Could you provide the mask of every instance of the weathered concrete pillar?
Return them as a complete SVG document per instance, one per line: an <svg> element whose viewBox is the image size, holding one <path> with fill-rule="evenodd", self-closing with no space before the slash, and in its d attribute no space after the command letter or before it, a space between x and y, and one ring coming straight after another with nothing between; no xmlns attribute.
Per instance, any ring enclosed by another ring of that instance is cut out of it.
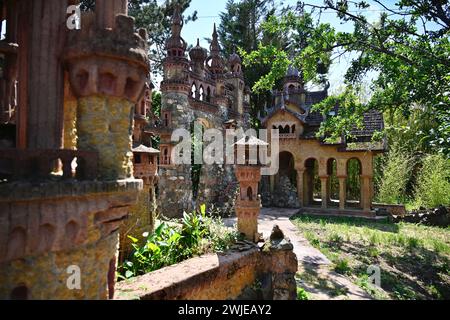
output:
<svg viewBox="0 0 450 320"><path fill-rule="evenodd" d="M113 28L115 24L115 18L117 14L122 14L127 15L128 11L128 0L96 0L96 6L95 11L97 24L99 28L103 29L108 28Z"/></svg>
<svg viewBox="0 0 450 320"><path fill-rule="evenodd" d="M273 193L275 189L275 175L271 175L273 176L270 176L270 192Z"/></svg>
<svg viewBox="0 0 450 320"><path fill-rule="evenodd" d="M298 199L301 207L303 207L305 206L304 199L304 170L297 170L297 189Z"/></svg>
<svg viewBox="0 0 450 320"><path fill-rule="evenodd" d="M372 177L370 176L362 176L361 179L362 180L361 185L361 198L362 196L361 205L364 212L369 212L371 211L372 197L372 192L371 183Z"/></svg>
<svg viewBox="0 0 450 320"><path fill-rule="evenodd" d="M327 176L322 176L320 177L321 183L321 192L322 204L322 208L326 209L328 206L328 197L329 199L328 192L328 181L329 177Z"/></svg>
<svg viewBox="0 0 450 320"><path fill-rule="evenodd" d="M339 182L339 209L341 210L345 210L346 198L346 181L347 177L340 176L339 178L338 176Z"/></svg>
<svg viewBox="0 0 450 320"><path fill-rule="evenodd" d="M71 32L65 57L69 72L69 78L72 90L78 100L78 117L77 121L78 149L97 151L99 155L99 175L102 180L128 179L133 177L132 148L132 138L134 115L134 107L144 92L144 87L149 71L149 64L146 49L145 33L134 33L134 19L123 15L116 16L114 30L104 29L92 33L93 15L85 15L82 21L83 29Z"/></svg>

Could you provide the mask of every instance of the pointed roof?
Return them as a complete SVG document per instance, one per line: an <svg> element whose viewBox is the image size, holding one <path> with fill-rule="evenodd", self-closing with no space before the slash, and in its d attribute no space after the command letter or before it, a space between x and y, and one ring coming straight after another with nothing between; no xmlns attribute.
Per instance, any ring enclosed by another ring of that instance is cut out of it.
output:
<svg viewBox="0 0 450 320"><path fill-rule="evenodd" d="M247 136L243 138L235 143L235 146L267 146L270 145L266 142L257 138L258 137L252 136Z"/></svg>
<svg viewBox="0 0 450 320"><path fill-rule="evenodd" d="M166 50L176 49L180 49L183 51L185 51L187 47L187 43L185 41L181 36L181 32L183 25L183 19L181 13L181 8L179 4L176 4L174 9L174 13L172 19L172 33L168 40L167 41L165 47Z"/></svg>
<svg viewBox="0 0 450 320"><path fill-rule="evenodd" d="M207 57L207 50L204 48L200 46L199 38L197 38L197 45L190 50L189 55L192 61L204 62Z"/></svg>
<svg viewBox="0 0 450 320"><path fill-rule="evenodd" d="M147 147L143 145L135 145L132 150L135 153L142 153L155 154L159 154L160 152L159 150L149 147Z"/></svg>
<svg viewBox="0 0 450 320"><path fill-rule="evenodd" d="M207 60L207 63L209 68L212 73L219 74L223 73L225 65L225 64L222 57L221 56L221 48L218 39L218 35L216 25L214 22L214 26L210 48L210 54Z"/></svg>

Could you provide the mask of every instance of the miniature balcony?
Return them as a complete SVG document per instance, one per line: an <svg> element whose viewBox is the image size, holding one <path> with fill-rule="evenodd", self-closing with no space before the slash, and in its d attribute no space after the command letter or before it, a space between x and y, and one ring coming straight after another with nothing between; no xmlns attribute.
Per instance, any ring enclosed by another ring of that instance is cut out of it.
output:
<svg viewBox="0 0 450 320"><path fill-rule="evenodd" d="M98 153L94 152L69 150L27 150L7 149L0 152L0 176L8 182L32 179L39 180L52 180L56 179L65 180L73 179L84 180L96 180L97 176L98 160Z"/></svg>
<svg viewBox="0 0 450 320"><path fill-rule="evenodd" d="M147 178L157 176L158 172L158 169L156 164L134 164L134 173L135 177L140 179L145 178Z"/></svg>
<svg viewBox="0 0 450 320"><path fill-rule="evenodd" d="M279 134L279 139L282 140L297 139L297 134L295 133L281 133L283 134Z"/></svg>
<svg viewBox="0 0 450 320"><path fill-rule="evenodd" d="M163 166L170 166L171 164L171 160L170 156L162 156L160 159L160 165Z"/></svg>

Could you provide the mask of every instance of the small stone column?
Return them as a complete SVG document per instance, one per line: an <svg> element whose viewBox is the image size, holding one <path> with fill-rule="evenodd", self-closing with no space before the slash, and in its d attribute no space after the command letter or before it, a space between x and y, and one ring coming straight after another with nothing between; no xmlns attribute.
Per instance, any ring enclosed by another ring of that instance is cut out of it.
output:
<svg viewBox="0 0 450 320"><path fill-rule="evenodd" d="M322 208L325 209L328 207L328 181L329 177L327 176L322 176L320 177L321 183L321 190L322 204Z"/></svg>
<svg viewBox="0 0 450 320"><path fill-rule="evenodd" d="M345 210L346 196L346 181L347 177L343 177L342 176L338 177L339 181L339 209L341 210Z"/></svg>
<svg viewBox="0 0 450 320"><path fill-rule="evenodd" d="M275 189L275 175L271 175L273 176L270 176L270 192L273 193Z"/></svg>
<svg viewBox="0 0 450 320"><path fill-rule="evenodd" d="M261 201L258 195L258 185L261 179L260 166L240 165L236 167L235 175L238 181L240 189L235 209L238 220L238 232L245 234L246 239L250 241L258 241L258 218L261 206Z"/></svg>
<svg viewBox="0 0 450 320"><path fill-rule="evenodd" d="M103 180L121 180L133 177L132 148L132 138L134 115L134 107L143 95L145 83L149 72L149 63L146 50L146 36L145 32L134 33L134 18L117 14L114 29L97 29L93 28L94 20L92 15L82 16L82 30L70 32L66 50L65 59L69 73L69 79L73 93L77 98L78 110L77 129L79 150L90 150L99 152L99 178Z"/></svg>
<svg viewBox="0 0 450 320"><path fill-rule="evenodd" d="M298 199L301 207L304 207L305 203L304 202L304 170L299 169L298 171L297 169L297 187Z"/></svg>
<svg viewBox="0 0 450 320"><path fill-rule="evenodd" d="M235 158L238 164L236 165L235 174L239 184L239 193L235 208L238 221L238 231L244 234L249 241L258 242L259 240L258 227L258 218L261 207L261 200L258 194L259 187L259 183L261 180L261 167L259 159L250 159L250 149L254 150L258 155L258 146L268 146L267 143L252 136L249 137L245 137L235 144ZM239 148L244 148L245 152L245 156L239 151L244 151ZM256 164L249 164L253 162Z"/></svg>
<svg viewBox="0 0 450 320"><path fill-rule="evenodd" d="M362 196L361 205L362 207L364 212L369 212L371 211L372 197L372 189L371 185L372 177L370 176L362 176L361 179L361 198Z"/></svg>

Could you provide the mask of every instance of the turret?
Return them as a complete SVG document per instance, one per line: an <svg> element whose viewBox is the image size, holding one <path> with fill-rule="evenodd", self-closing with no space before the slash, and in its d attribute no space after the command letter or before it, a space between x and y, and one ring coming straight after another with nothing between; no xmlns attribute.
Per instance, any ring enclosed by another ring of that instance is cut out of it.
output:
<svg viewBox="0 0 450 320"><path fill-rule="evenodd" d="M165 48L167 52L167 56L164 60L163 64L164 70L164 80L161 85L161 91L171 90L182 93L189 94L189 87L187 73L189 70L189 63L185 53L186 53L187 43L181 36L181 32L183 25L183 18L182 18L180 6L176 4L172 20L171 35L167 41L166 40Z"/></svg>
<svg viewBox="0 0 450 320"><path fill-rule="evenodd" d="M210 54L207 60L207 64L209 68L209 69L212 73L217 75L225 73L224 72L225 64L222 57L221 56L221 50L220 45L218 41L218 36L216 28L216 24L214 24L214 28L212 36L212 40L210 48Z"/></svg>
<svg viewBox="0 0 450 320"><path fill-rule="evenodd" d="M187 45L185 41L181 36L181 32L183 25L183 21L181 13L180 6L176 5L173 16L172 21L172 28L171 26L172 34L166 42L165 48L167 51L168 57L178 57L182 58L185 57L185 53Z"/></svg>
<svg viewBox="0 0 450 320"><path fill-rule="evenodd" d="M193 72L201 76L202 77L204 77L205 69L204 70L205 65L205 61L207 57L207 50L204 48L200 46L200 43L198 38L197 41L197 45L190 50L189 55L193 65Z"/></svg>

